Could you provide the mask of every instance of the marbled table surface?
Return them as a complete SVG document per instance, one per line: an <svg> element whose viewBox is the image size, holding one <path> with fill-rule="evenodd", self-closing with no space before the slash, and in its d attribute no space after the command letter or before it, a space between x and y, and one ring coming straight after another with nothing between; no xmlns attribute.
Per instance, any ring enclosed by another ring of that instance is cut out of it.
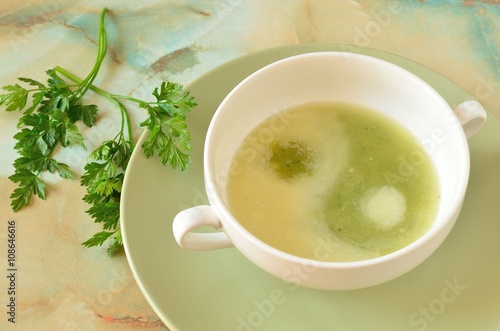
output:
<svg viewBox="0 0 500 331"><path fill-rule="evenodd" d="M304 43L343 43L369 47L394 53L426 65L460 85L478 100L493 116L500 117L500 0L399 1L255 0L102 1L34 0L1 0L0 5L0 86L16 83L16 77L30 77L45 81L44 70L60 65L81 76L86 74L94 63L99 13L104 6L108 7L109 54L95 84L121 94L148 95L163 79L186 84L213 68L236 57L275 46ZM19 113L1 110L0 118L0 330L168 330L147 303L133 277L124 253L109 258L105 252L106 247L87 249L80 244L100 228L85 212L89 208L81 199L84 193L78 179L67 181L48 178L50 193L45 201L34 199L30 206L16 213L11 210L9 196L15 187L8 178L13 172L15 133ZM7 244L8 222L16 223L16 324L8 322L8 249ZM66 162L78 175L82 174L87 155L79 151L68 151L57 156L62 162ZM137 139L141 132L138 124L145 114L137 109L133 111L134 135ZM90 144L102 138L98 135L90 138ZM105 118L114 119L113 114L104 114Z"/></svg>

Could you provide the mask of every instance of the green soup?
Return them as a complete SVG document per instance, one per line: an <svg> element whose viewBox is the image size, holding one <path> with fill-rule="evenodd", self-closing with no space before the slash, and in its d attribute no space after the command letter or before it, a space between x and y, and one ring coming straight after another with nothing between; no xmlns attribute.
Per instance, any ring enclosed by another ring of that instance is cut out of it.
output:
<svg viewBox="0 0 500 331"><path fill-rule="evenodd" d="M236 153L231 165L228 183L228 204L232 213L248 231L275 248L302 257L326 261L355 261L368 259L384 255L404 247L422 236L430 226L437 212L440 195L436 172L431 159L415 136L393 120L375 111L350 104L316 103L302 105L279 112L259 125L244 141Z"/></svg>

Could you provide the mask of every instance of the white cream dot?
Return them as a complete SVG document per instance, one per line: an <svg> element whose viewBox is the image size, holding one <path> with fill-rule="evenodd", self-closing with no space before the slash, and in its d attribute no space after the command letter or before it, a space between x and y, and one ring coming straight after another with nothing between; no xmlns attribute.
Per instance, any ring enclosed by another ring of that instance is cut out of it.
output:
<svg viewBox="0 0 500 331"><path fill-rule="evenodd" d="M369 190L364 196L361 201L361 209L365 217L370 221L376 224L380 229L389 229L403 221L406 210L406 200L402 193L392 186L381 186L383 187Z"/></svg>

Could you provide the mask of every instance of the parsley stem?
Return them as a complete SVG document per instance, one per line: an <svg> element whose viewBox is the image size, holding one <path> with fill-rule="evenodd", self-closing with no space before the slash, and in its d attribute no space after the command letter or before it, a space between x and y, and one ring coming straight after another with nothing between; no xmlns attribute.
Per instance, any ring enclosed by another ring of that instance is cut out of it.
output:
<svg viewBox="0 0 500 331"><path fill-rule="evenodd" d="M113 95L93 85L92 84L98 73L106 54L108 45L107 40L108 42L105 24L105 16L107 12L106 6L101 13L99 31L98 49L96 61L93 68L87 77L83 80L66 70L58 66L54 69L58 72L79 85L78 91L81 99L89 89L106 98L116 105L120 109L122 117L121 129L120 132L124 132L126 125L127 129L128 140L132 142L132 128L129 114L123 104Z"/></svg>
<svg viewBox="0 0 500 331"><path fill-rule="evenodd" d="M126 96L122 95L111 94L111 97L118 99L121 99L133 102L140 104L146 103L144 101L130 96ZM154 102L150 102L147 104L157 104Z"/></svg>
<svg viewBox="0 0 500 331"><path fill-rule="evenodd" d="M113 103L119 108L122 115L122 119L121 132L125 132L125 127L127 128L127 132L128 140L132 141L132 129L130 117L128 112L124 105L120 102L116 96L105 91L93 85L89 85L88 88L100 95L104 97ZM62 67L56 66L55 70L67 78L79 85L83 83L84 81Z"/></svg>
<svg viewBox="0 0 500 331"><path fill-rule="evenodd" d="M102 63L105 57L107 52L108 42L106 30L105 25L105 16L107 12L107 8L106 7L101 11L100 22L98 40L98 50L97 54L96 61L93 68L87 77L83 81L79 83L80 87L80 99L84 95L91 86L98 73Z"/></svg>

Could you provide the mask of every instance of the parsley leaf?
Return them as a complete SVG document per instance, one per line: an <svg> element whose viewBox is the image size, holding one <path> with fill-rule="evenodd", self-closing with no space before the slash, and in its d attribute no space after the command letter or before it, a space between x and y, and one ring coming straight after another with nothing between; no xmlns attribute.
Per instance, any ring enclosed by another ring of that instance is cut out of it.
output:
<svg viewBox="0 0 500 331"><path fill-rule="evenodd" d="M191 138L185 121L186 115L191 109L197 105L193 97L190 97L189 92L183 92L182 85L169 82L161 84L160 89L156 88L153 93L157 101L154 103L140 103L140 106L148 111L149 117L139 125L146 127L150 130L146 140L142 146L147 157L157 154L162 164L168 164L175 169L186 170L189 163L189 153L191 150Z"/></svg>
<svg viewBox="0 0 500 331"><path fill-rule="evenodd" d="M30 196L34 194L41 198L45 200L45 190L46 186L44 182L39 179L38 175L26 169L18 169L15 174L10 176L9 179L15 183L19 183L19 186L10 196L12 200L11 205L14 211L18 211L22 207L28 204Z"/></svg>
<svg viewBox="0 0 500 331"><path fill-rule="evenodd" d="M21 110L26 106L29 92L24 88L17 84L13 85L9 85L2 88L2 89L11 93L0 95L0 105L6 105L6 111L10 111Z"/></svg>

